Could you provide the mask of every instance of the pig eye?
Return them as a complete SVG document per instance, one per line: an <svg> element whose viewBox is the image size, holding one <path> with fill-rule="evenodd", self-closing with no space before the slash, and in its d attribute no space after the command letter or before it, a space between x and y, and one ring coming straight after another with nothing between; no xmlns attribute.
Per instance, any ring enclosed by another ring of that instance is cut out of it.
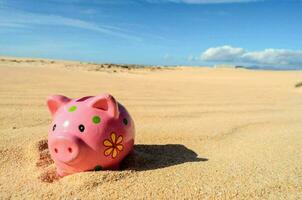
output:
<svg viewBox="0 0 302 200"><path fill-rule="evenodd" d="M84 132L85 128L84 125L80 124L78 128L79 128L80 132Z"/></svg>
<svg viewBox="0 0 302 200"><path fill-rule="evenodd" d="M52 129L54 132L56 128L56 124L54 124L52 128Z"/></svg>

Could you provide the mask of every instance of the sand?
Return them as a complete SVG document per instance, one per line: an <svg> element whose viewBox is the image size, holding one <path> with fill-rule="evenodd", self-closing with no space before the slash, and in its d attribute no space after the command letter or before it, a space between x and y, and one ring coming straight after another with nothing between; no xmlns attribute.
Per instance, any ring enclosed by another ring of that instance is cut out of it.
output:
<svg viewBox="0 0 302 200"><path fill-rule="evenodd" d="M1 58L0 66L0 199L157 199L302 199L302 87L295 87L302 79L302 71L256 71L240 69L218 69L182 67L163 69L105 66L83 63L29 59ZM136 140L135 153L126 159L120 171L104 171L80 173L58 179L54 173L54 165L49 157L46 138L51 119L49 112L45 104L46 97L51 94L62 94L74 98L89 95L96 95L105 92L109 92L128 109L134 119L136 126Z"/></svg>

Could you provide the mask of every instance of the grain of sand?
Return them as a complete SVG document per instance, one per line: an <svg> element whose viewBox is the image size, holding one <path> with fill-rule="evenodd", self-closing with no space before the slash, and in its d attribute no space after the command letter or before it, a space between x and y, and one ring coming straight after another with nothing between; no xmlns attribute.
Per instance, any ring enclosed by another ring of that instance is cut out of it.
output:
<svg viewBox="0 0 302 200"><path fill-rule="evenodd" d="M77 63L74 69L68 63L59 61L53 62L28 61L24 59L16 63L11 59L1 59L0 67L0 199L184 199L302 199L302 193L302 90L294 85L302 81L302 71L255 71L239 69L177 68L151 70L149 69L122 69L118 68L85 70L89 65ZM54 172L54 165L49 157L46 138L51 118L45 103L46 97L51 94L63 94L73 98L88 95L96 95L104 92L109 92L125 105L135 120L136 126L136 140L135 153L126 159L120 171L104 171L80 173L59 179Z"/></svg>

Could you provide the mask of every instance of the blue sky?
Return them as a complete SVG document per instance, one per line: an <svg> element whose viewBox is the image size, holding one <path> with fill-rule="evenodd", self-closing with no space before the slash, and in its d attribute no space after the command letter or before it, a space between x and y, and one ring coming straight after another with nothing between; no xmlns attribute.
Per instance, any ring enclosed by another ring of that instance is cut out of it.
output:
<svg viewBox="0 0 302 200"><path fill-rule="evenodd" d="M210 65L218 63L224 63L248 65L302 67L302 0L287 1L283 0L128 0L18 0L0 0L0 55L30 57L35 57L100 62L145 64L164 65Z"/></svg>

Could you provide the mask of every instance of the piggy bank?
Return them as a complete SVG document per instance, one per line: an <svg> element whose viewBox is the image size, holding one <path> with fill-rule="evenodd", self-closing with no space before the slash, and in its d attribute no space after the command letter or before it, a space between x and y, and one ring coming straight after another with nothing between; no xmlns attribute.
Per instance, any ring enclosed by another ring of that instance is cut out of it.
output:
<svg viewBox="0 0 302 200"><path fill-rule="evenodd" d="M58 175L63 176L69 175L74 173L93 170L108 169L114 170L118 169L121 162L133 149L135 132L134 122L124 106L119 103L109 94L105 94L97 96L88 96L76 99L71 99L65 96L59 95L48 96L47 104L53 119L48 135L48 145L51 157L55 163Z"/></svg>

